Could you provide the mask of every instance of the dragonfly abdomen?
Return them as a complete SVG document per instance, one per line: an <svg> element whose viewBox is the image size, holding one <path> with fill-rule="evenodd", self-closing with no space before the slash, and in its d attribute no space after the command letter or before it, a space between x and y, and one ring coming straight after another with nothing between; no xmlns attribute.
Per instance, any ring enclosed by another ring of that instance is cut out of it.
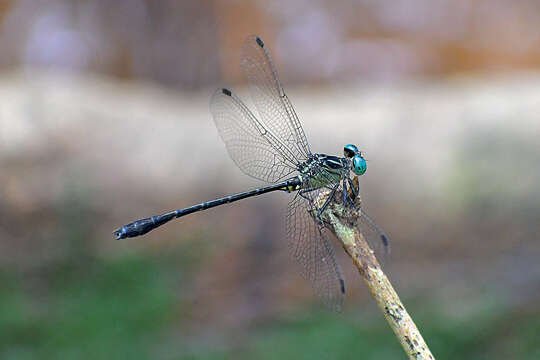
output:
<svg viewBox="0 0 540 360"><path fill-rule="evenodd" d="M178 218L196 212L233 202L250 197L260 195L268 192L280 190L290 192L300 189L302 182L300 177L295 177L284 182L253 190L228 196L194 205L189 207L172 211L167 213L138 220L128 224L114 231L115 238L122 239L143 235L175 218Z"/></svg>

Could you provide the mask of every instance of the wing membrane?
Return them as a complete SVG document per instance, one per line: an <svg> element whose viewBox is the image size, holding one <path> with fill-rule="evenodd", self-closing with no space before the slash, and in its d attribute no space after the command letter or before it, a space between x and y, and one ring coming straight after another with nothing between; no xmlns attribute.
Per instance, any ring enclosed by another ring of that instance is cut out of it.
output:
<svg viewBox="0 0 540 360"><path fill-rule="evenodd" d="M228 89L218 89L211 98L210 108L215 124L231 158L242 171L248 175L267 182L276 182L285 178L296 171L297 161L288 149L283 146L255 117L240 99Z"/></svg>
<svg viewBox="0 0 540 360"><path fill-rule="evenodd" d="M305 160L311 152L304 131L296 114L279 80L276 69L274 65L269 52L260 38L255 36L250 36L245 40L242 50L242 59L241 63L242 69L248 81L251 95L262 121L270 132L271 132L291 150L296 158Z"/></svg>
<svg viewBox="0 0 540 360"><path fill-rule="evenodd" d="M364 238L368 243L374 252L379 262L386 262L390 255L391 250L389 240L387 236L383 230L374 222L362 208L361 213L357 220L357 225Z"/></svg>
<svg viewBox="0 0 540 360"><path fill-rule="evenodd" d="M293 259L300 265L301 275L309 281L317 294L328 307L338 312L342 310L345 294L345 281L340 267L336 259L333 247L324 226L317 224L310 213L317 210L312 208L309 201L298 195L289 203L287 215L287 231L289 239L289 252Z"/></svg>

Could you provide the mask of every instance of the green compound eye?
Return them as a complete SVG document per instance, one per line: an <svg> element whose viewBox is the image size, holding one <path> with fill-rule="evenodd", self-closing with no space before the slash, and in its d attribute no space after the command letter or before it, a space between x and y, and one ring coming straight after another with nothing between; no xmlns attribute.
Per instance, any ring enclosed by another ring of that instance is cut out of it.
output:
<svg viewBox="0 0 540 360"><path fill-rule="evenodd" d="M353 165L355 174L360 175L364 174L366 172L367 168L367 164L365 159L359 154L358 154L353 157Z"/></svg>

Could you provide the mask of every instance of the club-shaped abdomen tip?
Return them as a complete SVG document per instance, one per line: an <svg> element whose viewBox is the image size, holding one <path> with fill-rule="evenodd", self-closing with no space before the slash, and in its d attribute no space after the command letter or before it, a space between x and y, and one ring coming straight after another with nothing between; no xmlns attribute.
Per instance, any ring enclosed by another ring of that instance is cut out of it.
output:
<svg viewBox="0 0 540 360"><path fill-rule="evenodd" d="M123 239L125 236L125 230L123 226L122 228L116 229L113 233L117 240Z"/></svg>
<svg viewBox="0 0 540 360"><path fill-rule="evenodd" d="M264 43L262 39L261 38L257 36L256 39L257 44L261 47L264 47Z"/></svg>
<svg viewBox="0 0 540 360"><path fill-rule="evenodd" d="M340 279L341 291L344 295L346 291L345 286L345 281L342 279Z"/></svg>
<svg viewBox="0 0 540 360"><path fill-rule="evenodd" d="M222 88L222 93L228 96L232 96L232 92L228 89L224 88Z"/></svg>

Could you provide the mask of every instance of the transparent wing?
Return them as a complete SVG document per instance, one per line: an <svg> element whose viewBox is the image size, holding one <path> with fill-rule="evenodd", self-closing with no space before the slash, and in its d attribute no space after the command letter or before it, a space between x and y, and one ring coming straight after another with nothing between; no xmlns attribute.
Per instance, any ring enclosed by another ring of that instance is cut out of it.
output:
<svg viewBox="0 0 540 360"><path fill-rule="evenodd" d="M295 157L301 159L305 159L311 153L308 142L303 129L295 112L279 81L277 73L269 52L260 38L255 36L250 36L245 40L242 50L242 59L241 63L242 69L248 81L251 95L262 120L268 130L288 148L292 151Z"/></svg>
<svg viewBox="0 0 540 360"><path fill-rule="evenodd" d="M389 258L391 250L389 239L385 233L365 211L363 207L358 208L360 215L357 220L357 227L374 252L379 262L385 262ZM359 183L358 176L355 176L350 184L354 189L355 196L358 196L359 192ZM354 201L353 197L352 201Z"/></svg>
<svg viewBox="0 0 540 360"><path fill-rule="evenodd" d="M242 171L248 175L267 182L277 182L289 176L297 170L298 159L261 124L241 100L228 89L218 89L213 95L210 102L210 108L215 124L231 158Z"/></svg>
<svg viewBox="0 0 540 360"><path fill-rule="evenodd" d="M391 248L390 247L390 243L388 238L384 231L367 215L363 209L361 209L361 216L357 220L357 225L364 238L368 243L374 252L378 260L383 263L387 261L389 257Z"/></svg>
<svg viewBox="0 0 540 360"><path fill-rule="evenodd" d="M345 281L340 267L336 260L334 250L328 236L327 231L323 226L316 223L310 213L317 210L311 206L309 201L298 194L288 205L287 220L287 231L289 239L289 250L292 257L300 266L302 276L309 281L317 294L328 307L338 312L342 310L345 294Z"/></svg>

